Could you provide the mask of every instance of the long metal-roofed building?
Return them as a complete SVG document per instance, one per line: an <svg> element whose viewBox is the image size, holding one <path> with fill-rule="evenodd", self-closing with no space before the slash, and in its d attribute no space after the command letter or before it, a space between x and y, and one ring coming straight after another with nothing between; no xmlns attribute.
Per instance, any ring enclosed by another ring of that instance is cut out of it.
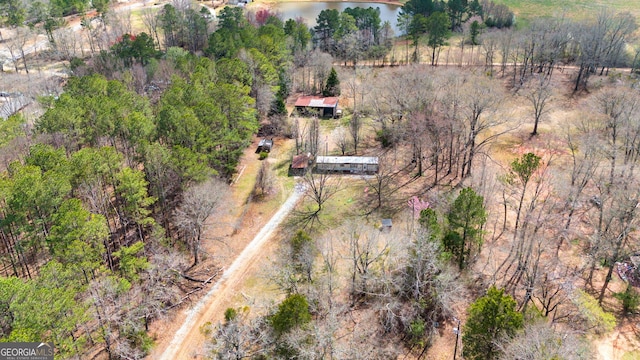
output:
<svg viewBox="0 0 640 360"><path fill-rule="evenodd" d="M352 156L318 156L316 159L316 164L315 169L319 172L341 173L350 174L374 174L378 172L379 165L378 162L378 157Z"/></svg>
<svg viewBox="0 0 640 360"><path fill-rule="evenodd" d="M336 117L338 114L338 98L336 97L303 96L298 98L295 104L295 108L294 112L301 114L308 114L312 112L316 112L320 117Z"/></svg>

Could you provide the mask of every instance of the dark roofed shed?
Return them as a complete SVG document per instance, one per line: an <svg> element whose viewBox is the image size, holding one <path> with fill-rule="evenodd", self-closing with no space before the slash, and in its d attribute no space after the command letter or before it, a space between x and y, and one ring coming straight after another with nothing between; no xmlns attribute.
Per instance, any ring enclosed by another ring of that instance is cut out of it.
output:
<svg viewBox="0 0 640 360"><path fill-rule="evenodd" d="M295 176L302 176L308 171L309 167L310 158L310 154L302 154L293 156L291 166L291 174Z"/></svg>

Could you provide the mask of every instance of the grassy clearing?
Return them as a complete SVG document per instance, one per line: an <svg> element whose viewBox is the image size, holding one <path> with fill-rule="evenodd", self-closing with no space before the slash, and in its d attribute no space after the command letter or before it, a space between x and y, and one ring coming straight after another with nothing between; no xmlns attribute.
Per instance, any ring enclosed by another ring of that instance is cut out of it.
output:
<svg viewBox="0 0 640 360"><path fill-rule="evenodd" d="M323 209L318 215L317 219L310 223L303 221L303 214L313 211L318 207L312 199L304 198L298 205L295 212L290 218L286 226L288 231L292 232L303 227L306 223L308 232L315 234L321 234L328 230L337 228L346 221L362 216L363 212L361 198L366 184L362 179L357 176L343 175L336 175L331 180L330 186L337 188L338 190L330 199L323 204Z"/></svg>
<svg viewBox="0 0 640 360"><path fill-rule="evenodd" d="M132 32L135 34L142 32L148 32L145 25L144 26L143 17L143 10L145 9L133 9L135 10L131 10L130 14L131 26ZM158 13L159 11L155 12Z"/></svg>
<svg viewBox="0 0 640 360"><path fill-rule="evenodd" d="M273 153L269 155L272 163L272 168L278 180L279 185L284 189L286 193L293 189L296 180L292 177L288 176L289 167L291 163L291 157L293 153L294 142L286 140L282 142L278 141L278 146Z"/></svg>
<svg viewBox="0 0 640 360"><path fill-rule="evenodd" d="M623 355L622 360L640 360L640 351L631 351L633 352L628 352Z"/></svg>
<svg viewBox="0 0 640 360"><path fill-rule="evenodd" d="M256 177L259 167L260 162L247 162L239 171L236 175L236 180L233 185L236 190L233 192L244 200L248 198L253 191L254 187L255 187Z"/></svg>
<svg viewBox="0 0 640 360"><path fill-rule="evenodd" d="M599 10L605 7L611 8L617 12L628 11L636 16L640 16L640 2L636 1L620 0L565 0L561 1L553 0L493 0L497 3L507 5L516 14L518 23L522 26L526 26L533 18L540 17L555 17L560 16L564 13L567 17L575 19L582 19L595 16Z"/></svg>

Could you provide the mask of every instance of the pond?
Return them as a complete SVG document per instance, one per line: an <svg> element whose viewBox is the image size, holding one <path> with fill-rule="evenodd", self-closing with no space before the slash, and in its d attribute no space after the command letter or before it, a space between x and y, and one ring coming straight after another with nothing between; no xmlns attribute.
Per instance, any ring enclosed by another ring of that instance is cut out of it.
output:
<svg viewBox="0 0 640 360"><path fill-rule="evenodd" d="M356 7L367 8L371 7L380 9L381 24L388 20L393 27L396 37L402 33L397 29L397 18L402 6L389 4L368 2L304 2L279 2L272 5L272 9L280 13L283 20L292 19L303 18L308 26L312 27L316 25L316 18L321 11L327 9L335 9L341 12L349 7L353 8Z"/></svg>

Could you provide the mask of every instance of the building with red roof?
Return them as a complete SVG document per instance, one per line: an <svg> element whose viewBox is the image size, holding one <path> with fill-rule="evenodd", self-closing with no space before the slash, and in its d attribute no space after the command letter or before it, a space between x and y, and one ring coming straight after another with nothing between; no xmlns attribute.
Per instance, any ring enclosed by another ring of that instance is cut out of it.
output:
<svg viewBox="0 0 640 360"><path fill-rule="evenodd" d="M308 114L315 113L322 117L337 117L338 113L338 98L336 97L303 96L296 101L294 112L301 114Z"/></svg>

